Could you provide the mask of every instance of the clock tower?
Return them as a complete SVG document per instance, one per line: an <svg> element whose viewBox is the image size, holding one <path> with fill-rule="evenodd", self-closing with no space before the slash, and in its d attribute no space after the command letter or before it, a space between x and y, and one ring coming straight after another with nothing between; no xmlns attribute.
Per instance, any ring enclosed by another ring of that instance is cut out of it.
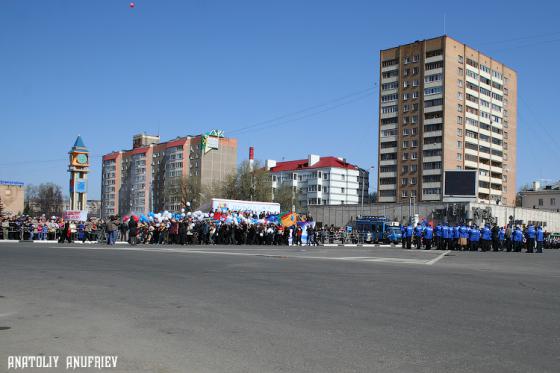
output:
<svg viewBox="0 0 560 373"><path fill-rule="evenodd" d="M80 135L79 135L69 153L69 163L68 172L70 172L70 183L69 187L70 197L70 210L78 210L82 211L87 210L87 175L89 171L89 152L84 143Z"/></svg>

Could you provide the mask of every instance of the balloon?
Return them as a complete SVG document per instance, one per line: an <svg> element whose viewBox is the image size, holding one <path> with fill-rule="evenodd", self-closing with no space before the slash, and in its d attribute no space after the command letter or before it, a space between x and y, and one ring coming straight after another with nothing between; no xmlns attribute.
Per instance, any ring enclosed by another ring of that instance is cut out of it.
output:
<svg viewBox="0 0 560 373"><path fill-rule="evenodd" d="M181 213L184 213L185 211L185 210L183 207L181 210Z"/></svg>
<svg viewBox="0 0 560 373"><path fill-rule="evenodd" d="M130 2L129 5L130 8L135 8L135 3L134 2Z"/></svg>
<svg viewBox="0 0 560 373"><path fill-rule="evenodd" d="M187 202L186 205L188 207L190 207L191 206L190 202Z"/></svg>

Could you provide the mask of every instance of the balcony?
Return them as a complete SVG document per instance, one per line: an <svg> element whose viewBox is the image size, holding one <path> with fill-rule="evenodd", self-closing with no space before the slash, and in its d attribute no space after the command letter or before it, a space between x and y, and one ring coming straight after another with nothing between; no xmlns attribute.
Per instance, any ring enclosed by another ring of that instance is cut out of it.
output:
<svg viewBox="0 0 560 373"><path fill-rule="evenodd" d="M426 108L424 108L424 113L429 113L441 111L443 110L443 105L435 105L437 106L433 106Z"/></svg>
<svg viewBox="0 0 560 373"><path fill-rule="evenodd" d="M380 184L378 188L380 189L378 190L396 190L397 188L396 184Z"/></svg>
<svg viewBox="0 0 560 373"><path fill-rule="evenodd" d="M444 135L442 134L444 133L440 130L437 130L435 131L424 132L423 134L423 137L436 137ZM424 148L425 150L425 147Z"/></svg>
<svg viewBox="0 0 560 373"><path fill-rule="evenodd" d="M392 159L390 160L381 160L380 162L380 166L396 165L397 163L397 159Z"/></svg>
<svg viewBox="0 0 560 373"><path fill-rule="evenodd" d="M422 148L424 150L429 150L442 149L442 143L434 143L432 144L424 144Z"/></svg>
<svg viewBox="0 0 560 373"><path fill-rule="evenodd" d="M379 196L378 199L379 202L396 202L396 198L395 196L385 197Z"/></svg>
<svg viewBox="0 0 560 373"><path fill-rule="evenodd" d="M443 185L442 184L441 182L425 182L427 183L422 183L422 187L425 188L439 188Z"/></svg>
<svg viewBox="0 0 560 373"><path fill-rule="evenodd" d="M435 124L443 123L443 117L438 117L440 118L436 118L426 119L424 121L424 125L428 125Z"/></svg>
<svg viewBox="0 0 560 373"><path fill-rule="evenodd" d="M379 175L380 178L391 177L397 177L397 173L396 171L393 171L389 172L380 172Z"/></svg>
<svg viewBox="0 0 560 373"><path fill-rule="evenodd" d="M425 64L426 64L439 61L443 61L444 57L443 54L440 55L427 58L425 58ZM432 71L431 69L430 72Z"/></svg>
<svg viewBox="0 0 560 373"><path fill-rule="evenodd" d="M392 147L390 148L382 148L380 149L380 153L383 154L395 153L397 152L397 148L396 147Z"/></svg>
<svg viewBox="0 0 560 373"><path fill-rule="evenodd" d="M424 169L422 173L424 174L422 175L439 175L443 172L442 171L441 169Z"/></svg>
<svg viewBox="0 0 560 373"><path fill-rule="evenodd" d="M425 201L432 201L441 200L441 194L422 194L422 200Z"/></svg>
<svg viewBox="0 0 560 373"><path fill-rule="evenodd" d="M430 156L426 157L427 156L423 157L423 162L435 162L442 161L442 156Z"/></svg>

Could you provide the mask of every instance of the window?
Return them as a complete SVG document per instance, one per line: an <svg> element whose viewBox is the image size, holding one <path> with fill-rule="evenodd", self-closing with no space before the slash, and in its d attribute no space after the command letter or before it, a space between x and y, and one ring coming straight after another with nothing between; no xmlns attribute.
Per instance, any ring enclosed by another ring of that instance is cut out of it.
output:
<svg viewBox="0 0 560 373"><path fill-rule="evenodd" d="M462 160L462 154L461 153L457 153L457 160L460 161Z"/></svg>
<svg viewBox="0 0 560 373"><path fill-rule="evenodd" d="M460 149L461 149L463 144L462 145L462 141L457 141L457 148Z"/></svg>
<svg viewBox="0 0 560 373"><path fill-rule="evenodd" d="M538 200L538 204L539 206L543 206L544 204L544 202L542 198L539 198Z"/></svg>
<svg viewBox="0 0 560 373"><path fill-rule="evenodd" d="M415 75L417 75L419 72L419 67L414 67L412 70L412 74Z"/></svg>
<svg viewBox="0 0 560 373"><path fill-rule="evenodd" d="M457 85L460 89L461 88L465 85L464 84L462 79L458 79L457 81Z"/></svg>
<svg viewBox="0 0 560 373"><path fill-rule="evenodd" d="M462 116L458 116L457 119L457 124L462 125L463 123L463 118Z"/></svg>
<svg viewBox="0 0 560 373"><path fill-rule="evenodd" d="M407 68L403 70L403 76L405 76L405 77L409 75L410 74L410 70L411 69Z"/></svg>
<svg viewBox="0 0 560 373"><path fill-rule="evenodd" d="M462 137L463 133L463 130L461 129L457 129L457 136L458 136Z"/></svg>
<svg viewBox="0 0 560 373"><path fill-rule="evenodd" d="M404 80L406 81L403 81L403 88L407 88L409 85L408 81Z"/></svg>
<svg viewBox="0 0 560 373"><path fill-rule="evenodd" d="M412 152L411 154L411 158L412 160L416 160L417 158L417 152Z"/></svg>
<svg viewBox="0 0 560 373"><path fill-rule="evenodd" d="M459 55L458 56L458 62L459 64L463 64L464 60L463 56Z"/></svg>
<svg viewBox="0 0 560 373"><path fill-rule="evenodd" d="M396 105L392 105L394 106L390 106L384 107L382 109L382 113L386 114L387 113L397 113L398 111L398 106Z"/></svg>
<svg viewBox="0 0 560 373"><path fill-rule="evenodd" d="M399 76L398 75L398 70L390 70L392 71L387 71L382 73L382 78L386 79Z"/></svg>
<svg viewBox="0 0 560 373"><path fill-rule="evenodd" d="M415 178L411 178L410 180L410 184L412 185L416 185L417 181L417 179Z"/></svg>
<svg viewBox="0 0 560 373"><path fill-rule="evenodd" d="M389 90L398 89L398 82L394 81L396 82L386 83L382 84L382 90Z"/></svg>
<svg viewBox="0 0 560 373"><path fill-rule="evenodd" d="M341 193L345 193L345 188L341 188Z"/></svg>
<svg viewBox="0 0 560 373"><path fill-rule="evenodd" d="M406 56L408 57L404 57L403 59L403 63L406 64L410 63L410 57Z"/></svg>
<svg viewBox="0 0 560 373"><path fill-rule="evenodd" d="M417 87L419 84L419 80L413 80L412 85L413 87Z"/></svg>
<svg viewBox="0 0 560 373"><path fill-rule="evenodd" d="M418 62L419 60L419 55L417 54L413 56L413 62Z"/></svg>
<svg viewBox="0 0 560 373"><path fill-rule="evenodd" d="M408 100L410 96L410 93L404 93L403 96L403 100Z"/></svg>
<svg viewBox="0 0 560 373"><path fill-rule="evenodd" d="M459 100L463 100L464 96L462 92L457 92L457 99Z"/></svg>
<svg viewBox="0 0 560 373"><path fill-rule="evenodd" d="M457 73L459 76L463 76L464 74L464 69L460 67L458 67L457 72Z"/></svg>
<svg viewBox="0 0 560 373"><path fill-rule="evenodd" d="M426 58L428 58L442 55L443 53L442 49L437 49L439 50L427 51L426 54Z"/></svg>
<svg viewBox="0 0 560 373"><path fill-rule="evenodd" d="M410 192L410 196L412 197L416 197L416 192L417 191L413 190Z"/></svg>
<svg viewBox="0 0 560 373"><path fill-rule="evenodd" d="M459 112L463 112L463 106L462 104L458 104L457 107L457 111Z"/></svg>
<svg viewBox="0 0 560 373"><path fill-rule="evenodd" d="M442 73L438 73L436 74L426 75L424 81L425 79L425 83L440 81L443 79L443 75Z"/></svg>
<svg viewBox="0 0 560 373"><path fill-rule="evenodd" d="M408 183L408 178L402 178L401 181L401 185L406 186Z"/></svg>
<svg viewBox="0 0 560 373"><path fill-rule="evenodd" d="M416 172L417 170L417 166L416 164L412 164L411 166L410 164L410 171L412 172Z"/></svg>
<svg viewBox="0 0 560 373"><path fill-rule="evenodd" d="M403 141L402 144L402 148L408 148L409 142L407 141Z"/></svg>
<svg viewBox="0 0 560 373"><path fill-rule="evenodd" d="M398 95L397 93L393 93L395 94L383 95L381 97L381 101L383 102L387 102L394 101L398 100Z"/></svg>
<svg viewBox="0 0 560 373"><path fill-rule="evenodd" d="M414 91L412 94L412 98L415 99L419 97L418 91Z"/></svg>
<svg viewBox="0 0 560 373"><path fill-rule="evenodd" d="M411 123L413 124L417 123L417 121L418 117L415 115L411 117Z"/></svg>
<svg viewBox="0 0 560 373"><path fill-rule="evenodd" d="M409 134L409 130L408 128L404 128L403 131L403 136L408 136Z"/></svg>
<svg viewBox="0 0 560 373"><path fill-rule="evenodd" d="M405 198L409 195L407 195L407 191L405 189L401 194L403 198Z"/></svg>
<svg viewBox="0 0 560 373"><path fill-rule="evenodd" d="M407 173L409 168L407 165L403 165L405 166L402 166L402 173Z"/></svg>
<svg viewBox="0 0 560 373"><path fill-rule="evenodd" d="M408 160L409 158L409 157L408 153L403 153L402 155L402 159L404 160Z"/></svg>
<svg viewBox="0 0 560 373"><path fill-rule="evenodd" d="M550 200L550 204L551 206L555 206L556 205L556 201L555 198L551 198Z"/></svg>
<svg viewBox="0 0 560 373"><path fill-rule="evenodd" d="M416 135L417 131L417 128L411 128L410 131L410 135L412 136Z"/></svg>
<svg viewBox="0 0 560 373"><path fill-rule="evenodd" d="M426 96L430 95L441 94L442 92L442 86L437 86L439 87L435 87L425 88L424 91L424 95Z"/></svg>

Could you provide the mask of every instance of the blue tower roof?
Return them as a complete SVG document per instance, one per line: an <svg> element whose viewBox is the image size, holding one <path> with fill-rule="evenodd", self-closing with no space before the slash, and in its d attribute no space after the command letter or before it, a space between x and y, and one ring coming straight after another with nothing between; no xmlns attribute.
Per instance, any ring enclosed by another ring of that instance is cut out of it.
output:
<svg viewBox="0 0 560 373"><path fill-rule="evenodd" d="M79 134L74 144L74 148L75 147L87 148L86 147L84 143L83 140Z"/></svg>

